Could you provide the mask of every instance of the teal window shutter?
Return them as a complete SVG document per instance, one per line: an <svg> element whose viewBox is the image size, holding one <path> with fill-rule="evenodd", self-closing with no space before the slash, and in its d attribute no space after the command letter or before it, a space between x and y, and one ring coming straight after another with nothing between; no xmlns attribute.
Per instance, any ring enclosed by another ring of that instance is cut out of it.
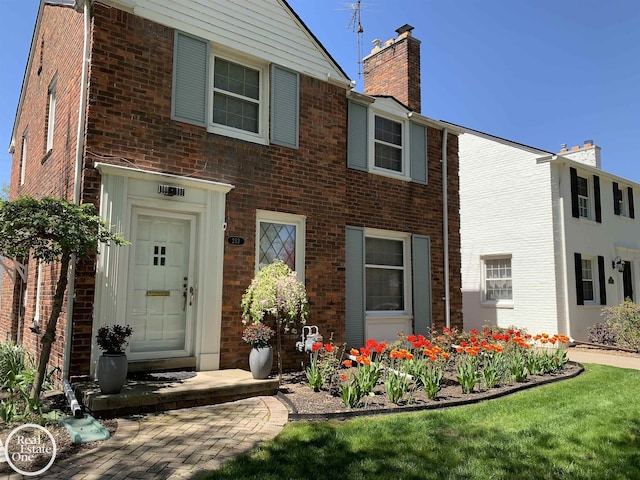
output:
<svg viewBox="0 0 640 480"><path fill-rule="evenodd" d="M368 123L368 108L352 101L348 101L348 108L347 161L347 167L365 171L368 171L368 131L367 127Z"/></svg>
<svg viewBox="0 0 640 480"><path fill-rule="evenodd" d="M288 70L273 64L271 75L271 143L293 148L298 148L299 130L299 75L295 72Z"/></svg>
<svg viewBox="0 0 640 480"><path fill-rule="evenodd" d="M412 181L423 184L427 184L427 148L426 127L414 122L410 122L410 172Z"/></svg>
<svg viewBox="0 0 640 480"><path fill-rule="evenodd" d="M176 31L174 42L172 108L171 115L173 119L206 127L207 117L207 97L209 62L209 43L204 40Z"/></svg>
<svg viewBox="0 0 640 480"><path fill-rule="evenodd" d="M346 226L346 259L345 263L346 277L346 343L349 348L358 348L364 345L365 319L365 272L364 249L365 236L363 228Z"/></svg>
<svg viewBox="0 0 640 480"><path fill-rule="evenodd" d="M428 236L416 235L412 235L412 262L413 276L412 280L413 290L414 318L414 334L427 334L432 325L432 299L431 282L430 239Z"/></svg>

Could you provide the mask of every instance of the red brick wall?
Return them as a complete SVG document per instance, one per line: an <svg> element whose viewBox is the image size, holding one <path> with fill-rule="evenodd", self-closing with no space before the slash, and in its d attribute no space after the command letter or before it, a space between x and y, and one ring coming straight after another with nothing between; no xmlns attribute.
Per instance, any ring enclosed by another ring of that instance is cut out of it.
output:
<svg viewBox="0 0 640 480"><path fill-rule="evenodd" d="M72 199L73 190L79 94L82 64L81 60L83 40L83 17L72 9L49 6L45 6L40 25L33 42L32 63L23 85L24 100L15 129L15 148L11 173L10 200L16 199L20 194L36 197L48 196ZM21 341L35 353L40 351L39 337L29 330L35 314L37 263L31 259L29 263L26 296L26 308L22 329L18 330L18 309L20 301L20 280L16 284L4 273L2 304L0 311L0 339L10 338ZM51 309L52 298L58 275L58 266L46 265L43 269L40 318L43 332ZM53 149L46 153L46 123L49 86L56 77L56 107ZM66 311L66 302L59 319L56 337L52 350L50 366L63 369L64 332ZM27 149L24 184L20 185L22 146L22 136L27 130Z"/></svg>
<svg viewBox="0 0 640 480"><path fill-rule="evenodd" d="M204 128L173 121L170 117L174 31L115 9L94 4L94 32L91 68L86 151L82 201L99 202L100 176L93 166L97 160L232 184L236 187L228 194L226 207L227 235L243 236L247 242L241 246L225 245L221 353L221 368L247 367L248 346L241 340L240 300L254 273L256 208L306 216L305 278L310 302L309 324L318 325L326 339L333 331L336 342L344 340L345 242L345 224L430 235L432 244L434 320L437 326L444 323L442 250L441 163L442 132L428 129L429 185L425 186L346 169L346 126L347 102L345 89L302 75L300 79L300 148L296 150L283 147L258 145L208 133ZM88 374L90 349L95 266L92 259L79 264L76 282L71 375ZM457 138L451 134L448 147L450 212L451 244L451 272L459 272L459 256L453 249L459 247L457 160ZM453 321L461 324L460 274L452 274L452 295ZM287 366L297 366L303 355L292 353L296 335L286 338ZM58 9L70 13L78 29L80 19L68 9ZM73 149L69 149L66 161L72 166Z"/></svg>
<svg viewBox="0 0 640 480"><path fill-rule="evenodd" d="M363 63L364 79L364 93L370 95L381 95L392 96L410 109L419 113L421 112L420 58L420 41L405 33L392 44L365 58Z"/></svg>

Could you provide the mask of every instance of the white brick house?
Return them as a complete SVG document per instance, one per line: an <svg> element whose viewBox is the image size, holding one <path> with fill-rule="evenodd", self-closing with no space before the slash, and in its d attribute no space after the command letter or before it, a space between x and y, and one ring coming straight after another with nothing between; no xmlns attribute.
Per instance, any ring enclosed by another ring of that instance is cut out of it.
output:
<svg viewBox="0 0 640 480"><path fill-rule="evenodd" d="M600 170L600 148L587 141L582 147L564 148L555 154L466 128L460 139L460 201L463 315L465 329L478 328L488 324L504 327L516 326L532 332L564 333L578 340L587 340L589 327L601 320L602 306L619 304L626 297L638 301L637 287L640 283L640 219L635 218L634 205L640 192L640 185Z"/></svg>

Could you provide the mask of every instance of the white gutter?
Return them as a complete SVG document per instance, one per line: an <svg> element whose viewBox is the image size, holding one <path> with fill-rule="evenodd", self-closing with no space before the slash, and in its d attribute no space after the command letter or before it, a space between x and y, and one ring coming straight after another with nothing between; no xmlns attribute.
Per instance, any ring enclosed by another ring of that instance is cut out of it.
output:
<svg viewBox="0 0 640 480"><path fill-rule="evenodd" d="M445 326L450 329L450 285L449 262L449 242L448 219L448 202L447 198L448 188L447 182L448 178L447 167L447 149L448 129L446 126L443 130L442 153L442 179L443 211L443 236L444 258L444 272L445 294Z"/></svg>
<svg viewBox="0 0 640 480"><path fill-rule="evenodd" d="M88 88L87 83L90 49L90 31L91 27L90 0L83 0L84 26L84 37L83 54L78 117L78 125L76 141L75 173L74 180L74 188L73 199L75 204L80 204L82 166L84 153L84 138L86 111L87 92ZM70 267L69 278L67 292L67 310L64 337L63 379L68 379L70 372L70 361L73 317L74 309L75 287L76 259L73 255Z"/></svg>

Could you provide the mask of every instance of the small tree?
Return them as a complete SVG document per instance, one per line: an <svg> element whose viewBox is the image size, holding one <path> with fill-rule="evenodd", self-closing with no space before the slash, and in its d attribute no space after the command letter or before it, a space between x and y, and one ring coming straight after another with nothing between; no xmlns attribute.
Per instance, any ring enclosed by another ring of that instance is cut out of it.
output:
<svg viewBox="0 0 640 480"><path fill-rule="evenodd" d="M0 254L13 259L23 259L31 256L39 262L50 263L59 261L60 267L52 308L44 333L41 339L42 349L39 357L37 374L33 386L32 399L38 400L41 392L59 317L62 309L72 257L87 258L92 254L97 252L99 243L112 243L116 245L123 245L127 243L120 234L110 232L109 226L101 220L92 204L77 205L67 200L45 197L39 200L29 197L22 197L12 202L0 202Z"/></svg>
<svg viewBox="0 0 640 480"><path fill-rule="evenodd" d="M278 365L280 382L282 378L281 330L288 332L291 327L297 323L305 324L308 312L308 302L304 284L298 280L297 275L281 259L276 261L262 268L256 275L243 296L241 305L243 312L243 321L245 325L252 322L259 323L263 321L265 315L274 317L276 322Z"/></svg>

